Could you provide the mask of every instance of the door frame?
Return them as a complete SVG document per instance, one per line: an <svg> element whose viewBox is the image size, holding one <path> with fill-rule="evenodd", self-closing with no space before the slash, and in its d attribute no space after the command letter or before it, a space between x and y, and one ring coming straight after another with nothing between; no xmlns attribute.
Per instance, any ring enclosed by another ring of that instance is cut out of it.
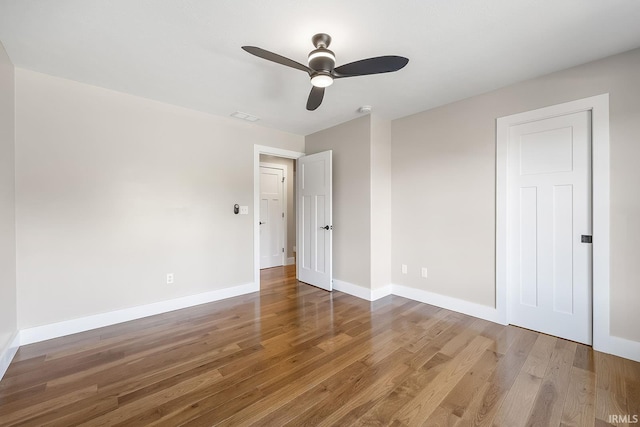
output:
<svg viewBox="0 0 640 427"><path fill-rule="evenodd" d="M288 183L287 170L285 165L273 163L264 162L260 162L259 168L262 167L279 170L283 172L282 173L284 180L281 184L282 188L282 210L284 214L283 219L284 224L282 228L282 243L287 250L287 228L288 224L287 205L287 198L286 183ZM282 255L282 266L287 265L286 261L288 257L286 250ZM256 207L258 210L258 217L259 215L259 209L260 203Z"/></svg>
<svg viewBox="0 0 640 427"><path fill-rule="evenodd" d="M610 155L609 124L609 93L498 118L496 124L496 308L501 323L508 324L508 289L507 282L508 256L507 249L508 237L507 228L509 215L508 206L508 134L511 126L584 111L591 111L592 135L592 205L593 237L592 250L592 282L593 346L594 350L604 350L609 347L610 303L610 233L609 229L610 219L610 170L609 159Z"/></svg>
<svg viewBox="0 0 640 427"><path fill-rule="evenodd" d="M254 261L253 265L254 273L254 283L258 290L260 289L260 243L259 220L260 181L260 154L270 155L279 157L292 159L296 160L306 154L301 152L254 144L254 178L253 205L254 207L253 224L254 245L253 243Z"/></svg>

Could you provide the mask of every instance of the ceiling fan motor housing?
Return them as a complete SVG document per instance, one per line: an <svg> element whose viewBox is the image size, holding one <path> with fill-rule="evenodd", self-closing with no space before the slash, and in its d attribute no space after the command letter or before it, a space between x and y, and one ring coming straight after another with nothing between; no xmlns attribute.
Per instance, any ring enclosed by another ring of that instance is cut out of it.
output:
<svg viewBox="0 0 640 427"><path fill-rule="evenodd" d="M335 55L331 50L321 47L310 52L308 57L308 61L309 67L316 71L325 71L330 72L335 66Z"/></svg>
<svg viewBox="0 0 640 427"><path fill-rule="evenodd" d="M312 36L312 42L316 49L310 52L308 56L308 61L309 67L318 72L324 71L327 72L331 72L335 66L335 55L331 50L327 49L331 42L331 38L328 34L322 33Z"/></svg>

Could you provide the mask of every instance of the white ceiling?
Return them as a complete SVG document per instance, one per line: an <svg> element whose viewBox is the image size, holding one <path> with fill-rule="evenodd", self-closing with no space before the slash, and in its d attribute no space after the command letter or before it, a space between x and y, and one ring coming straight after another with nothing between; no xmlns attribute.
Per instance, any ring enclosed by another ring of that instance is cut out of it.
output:
<svg viewBox="0 0 640 427"><path fill-rule="evenodd" d="M223 116L239 110L262 118L257 124L305 135L357 117L358 106L372 105L375 113L391 120L554 71L640 47L640 0L325 0L316 2L297 0L56 0L0 0L0 38L16 66ZM398 72L337 80L326 92L323 104L314 113L304 109L311 86L306 73L260 59L241 50L241 45L255 45L303 63L312 47L311 36L319 31L331 34L338 65L373 56L392 54L410 57L409 65Z"/></svg>

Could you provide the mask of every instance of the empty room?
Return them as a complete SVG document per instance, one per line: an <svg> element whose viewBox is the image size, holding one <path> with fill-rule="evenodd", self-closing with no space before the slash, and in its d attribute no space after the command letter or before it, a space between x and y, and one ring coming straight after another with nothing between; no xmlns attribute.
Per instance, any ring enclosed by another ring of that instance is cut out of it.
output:
<svg viewBox="0 0 640 427"><path fill-rule="evenodd" d="M0 426L358 426L632 426L640 423L640 11L638 0L488 0L328 1L74 0L0 0Z"/></svg>

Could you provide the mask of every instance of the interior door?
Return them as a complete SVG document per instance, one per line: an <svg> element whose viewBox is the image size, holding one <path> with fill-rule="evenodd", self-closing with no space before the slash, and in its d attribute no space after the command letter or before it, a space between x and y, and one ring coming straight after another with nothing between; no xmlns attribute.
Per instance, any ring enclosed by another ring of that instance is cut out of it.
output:
<svg viewBox="0 0 640 427"><path fill-rule="evenodd" d="M297 270L298 280L330 291L332 291L332 150L298 158L297 177L297 202L298 222L297 245Z"/></svg>
<svg viewBox="0 0 640 427"><path fill-rule="evenodd" d="M283 189L283 173L282 169L278 169L260 166L260 173L260 267L261 269L284 265L284 222Z"/></svg>
<svg viewBox="0 0 640 427"><path fill-rule="evenodd" d="M587 111L512 126L509 130L508 163L508 228L508 290L510 323L556 336L587 344L592 343L592 247L589 241L592 229L591 182L591 113Z"/></svg>

